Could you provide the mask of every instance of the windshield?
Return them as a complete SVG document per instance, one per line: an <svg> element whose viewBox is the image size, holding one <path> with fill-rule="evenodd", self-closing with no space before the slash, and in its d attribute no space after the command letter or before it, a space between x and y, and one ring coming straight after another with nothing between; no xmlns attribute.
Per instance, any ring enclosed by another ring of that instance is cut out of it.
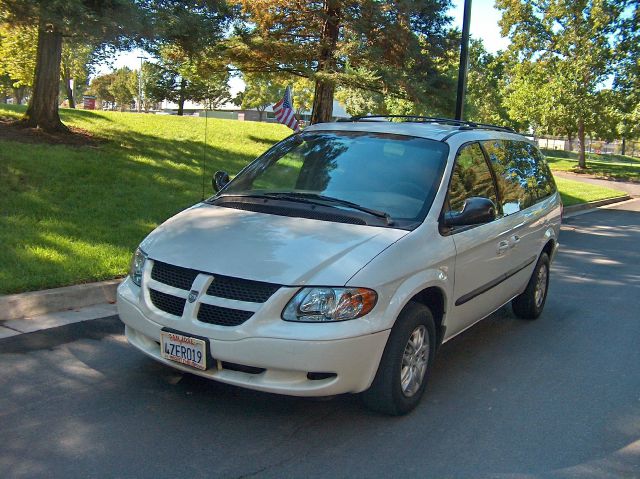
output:
<svg viewBox="0 0 640 479"><path fill-rule="evenodd" d="M403 223L413 223L424 218L430 207L441 179L448 152L448 146L441 142L408 136L365 132L321 131L294 135L280 142L248 166L220 192L220 196L237 195L261 195L270 196L277 194L282 198L305 198L324 202L334 200L334 207L349 208L349 203L364 210L373 210L373 214L387 215L398 227Z"/></svg>

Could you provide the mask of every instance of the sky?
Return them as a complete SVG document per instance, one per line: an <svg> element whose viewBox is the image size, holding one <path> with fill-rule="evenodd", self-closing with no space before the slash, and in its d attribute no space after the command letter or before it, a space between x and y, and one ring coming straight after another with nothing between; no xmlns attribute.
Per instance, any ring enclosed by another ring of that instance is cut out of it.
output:
<svg viewBox="0 0 640 479"><path fill-rule="evenodd" d="M509 40L500 36L500 30L498 23L501 13L493 7L495 0L473 0L470 27L470 33L473 38L482 39L487 50L492 53L506 48L509 44ZM96 74L103 74L115 69L126 66L132 69L140 69L140 63L139 56L146 54L142 51L137 49L132 51L119 53L111 65L101 64L96 69ZM462 29L464 5L464 0L453 0L453 4L449 14L453 18L452 26ZM233 96L239 91L244 90L244 82L238 78L232 78L230 82L231 92Z"/></svg>

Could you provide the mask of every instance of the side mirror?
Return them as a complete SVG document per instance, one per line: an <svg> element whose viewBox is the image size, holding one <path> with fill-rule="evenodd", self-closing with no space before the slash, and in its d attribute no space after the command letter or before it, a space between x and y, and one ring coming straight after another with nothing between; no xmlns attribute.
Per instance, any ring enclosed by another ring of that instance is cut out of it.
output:
<svg viewBox="0 0 640 479"><path fill-rule="evenodd" d="M444 225L449 227L475 225L487 223L496 219L496 208L492 200L484 197L471 197L466 199L462 210L458 213L446 213L444 219Z"/></svg>
<svg viewBox="0 0 640 479"><path fill-rule="evenodd" d="M224 171L216 171L212 179L212 186L214 191L217 192L221 190L228 182L229 184L230 179L229 174Z"/></svg>

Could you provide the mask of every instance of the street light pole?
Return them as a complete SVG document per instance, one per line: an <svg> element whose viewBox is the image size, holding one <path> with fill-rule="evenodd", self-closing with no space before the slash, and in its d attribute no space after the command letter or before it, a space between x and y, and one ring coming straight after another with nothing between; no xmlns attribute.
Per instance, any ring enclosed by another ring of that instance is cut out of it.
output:
<svg viewBox="0 0 640 479"><path fill-rule="evenodd" d="M141 56L136 57L141 60L140 61L140 69L138 77L138 95L137 108L137 112L140 113L142 112L142 76L143 60L147 57Z"/></svg>
<svg viewBox="0 0 640 479"><path fill-rule="evenodd" d="M460 59L456 101L455 118L457 120L462 120L463 118L464 104L468 66L469 48L469 38L471 7L472 0L465 0L464 7L463 26L462 33Z"/></svg>

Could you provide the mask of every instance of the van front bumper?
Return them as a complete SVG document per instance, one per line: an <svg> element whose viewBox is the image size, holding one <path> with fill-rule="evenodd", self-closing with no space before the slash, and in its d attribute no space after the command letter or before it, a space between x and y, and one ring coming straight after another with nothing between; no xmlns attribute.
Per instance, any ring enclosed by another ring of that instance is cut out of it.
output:
<svg viewBox="0 0 640 479"><path fill-rule="evenodd" d="M253 337L236 340L224 340L208 338L212 359L207 370L199 370L163 358L160 353L160 333L163 326L145 316L139 307L119 292L117 305L119 314L126 327L125 334L131 344L156 360L177 369L211 379L234 385L267 392L298 396L326 396L345 393L358 393L369 388L376 373L390 330L354 337L319 341ZM182 331L188 335L190 331Z"/></svg>

